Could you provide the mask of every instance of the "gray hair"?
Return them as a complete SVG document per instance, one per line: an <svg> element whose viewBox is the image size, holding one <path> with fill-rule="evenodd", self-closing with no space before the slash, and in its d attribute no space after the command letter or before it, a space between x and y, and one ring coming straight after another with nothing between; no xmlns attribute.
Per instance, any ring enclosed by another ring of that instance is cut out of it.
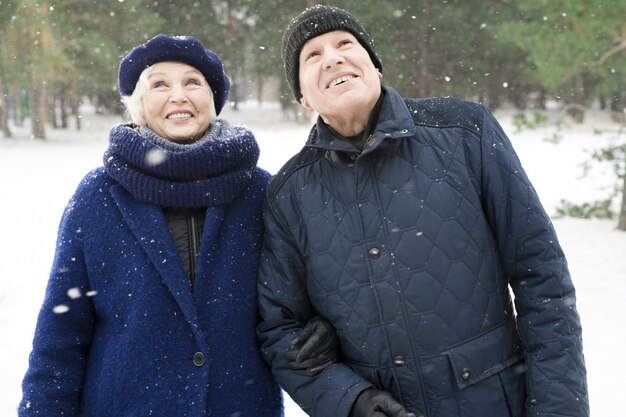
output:
<svg viewBox="0 0 626 417"><path fill-rule="evenodd" d="M141 73L136 84L135 88L130 96L121 96L121 101L125 108L126 115L136 124L142 126L146 125L143 115L144 111L142 102L142 98L149 88L148 76L155 64L144 69ZM213 122L217 117L215 106L212 106L211 113L211 122ZM213 102L213 92L207 80L207 85L211 98L211 102Z"/></svg>

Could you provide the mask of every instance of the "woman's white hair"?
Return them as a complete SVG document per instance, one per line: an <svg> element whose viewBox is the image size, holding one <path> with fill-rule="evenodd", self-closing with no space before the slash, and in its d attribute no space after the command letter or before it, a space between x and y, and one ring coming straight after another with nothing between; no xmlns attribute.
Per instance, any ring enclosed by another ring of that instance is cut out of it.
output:
<svg viewBox="0 0 626 417"><path fill-rule="evenodd" d="M121 100L126 110L126 113L134 123L140 126L144 126L146 125L142 100L144 94L149 88L148 76L155 64L148 67L141 72L133 92L130 96L121 96ZM212 106L211 122L213 122L217 117L215 106ZM207 84L211 99L213 102L213 92L207 80Z"/></svg>

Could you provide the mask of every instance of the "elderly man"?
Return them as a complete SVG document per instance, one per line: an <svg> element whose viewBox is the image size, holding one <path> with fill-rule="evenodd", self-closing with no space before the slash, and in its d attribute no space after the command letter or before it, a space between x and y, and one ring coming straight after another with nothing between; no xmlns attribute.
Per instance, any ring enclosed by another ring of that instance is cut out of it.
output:
<svg viewBox="0 0 626 417"><path fill-rule="evenodd" d="M366 31L352 15L335 7L315 6L298 15L285 30L282 48L286 75L297 100L320 115L302 151L292 158L270 182L265 210L266 231L258 289L261 320L258 330L265 359L271 364L275 378L306 412L315 416L403 416L412 414L432 417L585 416L589 414L580 322L575 306L575 293L565 258L552 225L503 130L485 106L454 99L404 99L391 87L381 86L382 64ZM342 351L337 363L316 374L304 371L296 356L284 353L306 322L319 315L333 325ZM515 294L514 309L509 287Z"/></svg>

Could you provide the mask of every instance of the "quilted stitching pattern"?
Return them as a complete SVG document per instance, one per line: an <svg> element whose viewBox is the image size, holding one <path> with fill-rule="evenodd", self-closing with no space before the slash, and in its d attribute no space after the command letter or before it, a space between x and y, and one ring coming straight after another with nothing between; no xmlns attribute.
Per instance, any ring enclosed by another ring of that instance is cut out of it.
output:
<svg viewBox="0 0 626 417"><path fill-rule="evenodd" d="M317 165L296 172L292 178L293 187L285 187L277 199L290 203L289 208L281 211L297 213L292 233L307 238L297 239L307 243L299 248L305 255L305 263L310 264L309 290L318 311L327 311L332 306L335 313L330 318L341 324L341 317L359 317L365 324L363 333L355 334L353 321L344 321L344 326L338 325L338 331L347 333L347 343L359 348L373 337L368 334L384 323L406 320L397 303L390 308L377 301L370 285L377 285L378 297L404 299L407 316L412 318L407 331L416 335L415 342L420 351L431 353L481 331L502 320L502 305L509 305L508 293L503 286L504 280L493 280L494 258L490 238L484 234L488 229L476 191L468 194L465 189L476 190L476 174L467 171L465 148L460 145L465 137L462 130L459 140L451 145L442 139L440 129L434 129L426 144L404 139L382 161L374 155L365 155L355 163L347 166L324 159ZM359 300L379 309L379 314L362 315ZM380 257L372 261L367 254L371 246L380 249ZM379 358L363 358L360 348L353 353L361 361L377 363ZM442 339L427 336L435 329ZM338 184L333 178L350 178ZM289 198L281 199L282 193L288 194Z"/></svg>

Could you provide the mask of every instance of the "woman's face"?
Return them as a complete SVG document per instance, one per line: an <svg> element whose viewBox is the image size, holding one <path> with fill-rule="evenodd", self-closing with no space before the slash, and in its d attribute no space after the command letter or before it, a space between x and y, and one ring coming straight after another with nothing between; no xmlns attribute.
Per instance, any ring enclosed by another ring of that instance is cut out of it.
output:
<svg viewBox="0 0 626 417"><path fill-rule="evenodd" d="M210 88L202 73L195 68L187 64L179 62L161 62L154 65L148 75L148 88L142 97L143 116L145 125L163 138L179 143L192 143L202 138L209 127L214 118L214 103Z"/></svg>

